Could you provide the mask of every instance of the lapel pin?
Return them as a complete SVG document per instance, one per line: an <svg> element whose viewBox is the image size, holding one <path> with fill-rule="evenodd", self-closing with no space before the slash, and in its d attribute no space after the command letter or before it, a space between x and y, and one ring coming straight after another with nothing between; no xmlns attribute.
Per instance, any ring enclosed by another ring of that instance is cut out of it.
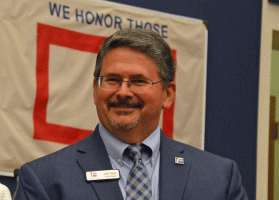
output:
<svg viewBox="0 0 279 200"><path fill-rule="evenodd" d="M179 157L175 157L175 163L178 164L183 165L184 163L184 158Z"/></svg>
<svg viewBox="0 0 279 200"><path fill-rule="evenodd" d="M86 172L86 177L87 181L94 181L101 180L105 180L120 179L120 175L119 170L102 170L100 171L92 171Z"/></svg>

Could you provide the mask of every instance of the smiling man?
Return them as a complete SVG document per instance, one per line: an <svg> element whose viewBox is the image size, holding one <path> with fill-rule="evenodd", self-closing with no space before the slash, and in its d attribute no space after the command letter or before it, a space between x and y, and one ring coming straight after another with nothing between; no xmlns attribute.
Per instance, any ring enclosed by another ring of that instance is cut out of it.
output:
<svg viewBox="0 0 279 200"><path fill-rule="evenodd" d="M105 127L109 131L122 141L129 144L135 144L140 143L150 135L159 125L160 114L163 108L169 108L174 97L175 89L175 84L171 82L164 88L161 77L158 71L157 66L151 57L137 50L132 49L128 47L119 47L108 52L103 59L100 75L96 73L94 85L94 98L98 114L100 121Z"/></svg>
<svg viewBox="0 0 279 200"><path fill-rule="evenodd" d="M94 93L94 100L100 122L93 133L88 137L81 141L52 154L26 164L21 167L19 189L16 198L18 200L32 199L45 200L71 199L112 200L149 200L188 199L203 200L207 199L214 200L233 200L248 199L245 191L241 183L241 178L236 163L232 160L216 156L187 145L175 141L165 136L159 126L160 117L162 109L167 109L172 105L176 89L174 81L175 69L174 61L168 44L155 32L136 29L138 30L120 30L105 40L98 54L95 68L93 85Z"/></svg>

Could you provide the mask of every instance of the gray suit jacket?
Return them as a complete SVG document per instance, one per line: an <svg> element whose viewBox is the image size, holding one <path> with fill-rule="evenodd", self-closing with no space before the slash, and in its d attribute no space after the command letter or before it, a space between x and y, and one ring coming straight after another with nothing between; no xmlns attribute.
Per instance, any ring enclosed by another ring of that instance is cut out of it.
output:
<svg viewBox="0 0 279 200"><path fill-rule="evenodd" d="M123 198L117 180L95 181L87 182L85 174L88 171L108 170L112 168L108 155L98 130L98 125L93 134L79 142L54 153L23 165L20 174L19 189L15 199L18 200L105 200L123 200ZM160 173L159 190L160 200L178 200L182 199L186 200L233 200L248 199L247 195L241 183L241 178L237 166L235 162L200 150L185 144L177 142L167 137L161 131L160 162ZM175 164L175 157L179 157L184 158L184 165Z"/></svg>

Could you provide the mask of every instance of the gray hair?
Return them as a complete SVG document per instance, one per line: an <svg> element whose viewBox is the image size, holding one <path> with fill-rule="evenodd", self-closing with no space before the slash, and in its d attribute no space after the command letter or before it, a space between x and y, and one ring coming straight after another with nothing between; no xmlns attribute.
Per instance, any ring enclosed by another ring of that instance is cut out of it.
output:
<svg viewBox="0 0 279 200"><path fill-rule="evenodd" d="M161 36L155 32L150 30L134 29L136 30L130 29L123 29L125 30L120 30L115 33L109 37L105 39L105 40L101 47L97 56L96 64L95 68L94 75L96 82L100 75L103 57L110 51L119 47L128 47L132 49L137 50L147 55L157 64L159 74L162 81L164 89L174 80L175 70L175 65L169 45L165 42Z"/></svg>

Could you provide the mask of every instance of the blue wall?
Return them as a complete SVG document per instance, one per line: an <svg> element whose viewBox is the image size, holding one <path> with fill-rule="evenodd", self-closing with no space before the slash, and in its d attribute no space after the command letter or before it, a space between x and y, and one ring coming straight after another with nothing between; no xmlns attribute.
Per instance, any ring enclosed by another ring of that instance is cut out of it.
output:
<svg viewBox="0 0 279 200"><path fill-rule="evenodd" d="M208 29L209 33L208 52L207 87L205 144L205 150L219 155L233 159L238 163L240 171L242 175L243 183L250 199L255 199L256 177L256 163L257 119L259 68L260 35L261 27L261 12L262 0L163 0L159 1L151 0L146 1L130 0L113 0L116 2L165 12L205 20L209 22ZM12 178L0 177L0 182L7 185L13 193L15 187L15 182Z"/></svg>

